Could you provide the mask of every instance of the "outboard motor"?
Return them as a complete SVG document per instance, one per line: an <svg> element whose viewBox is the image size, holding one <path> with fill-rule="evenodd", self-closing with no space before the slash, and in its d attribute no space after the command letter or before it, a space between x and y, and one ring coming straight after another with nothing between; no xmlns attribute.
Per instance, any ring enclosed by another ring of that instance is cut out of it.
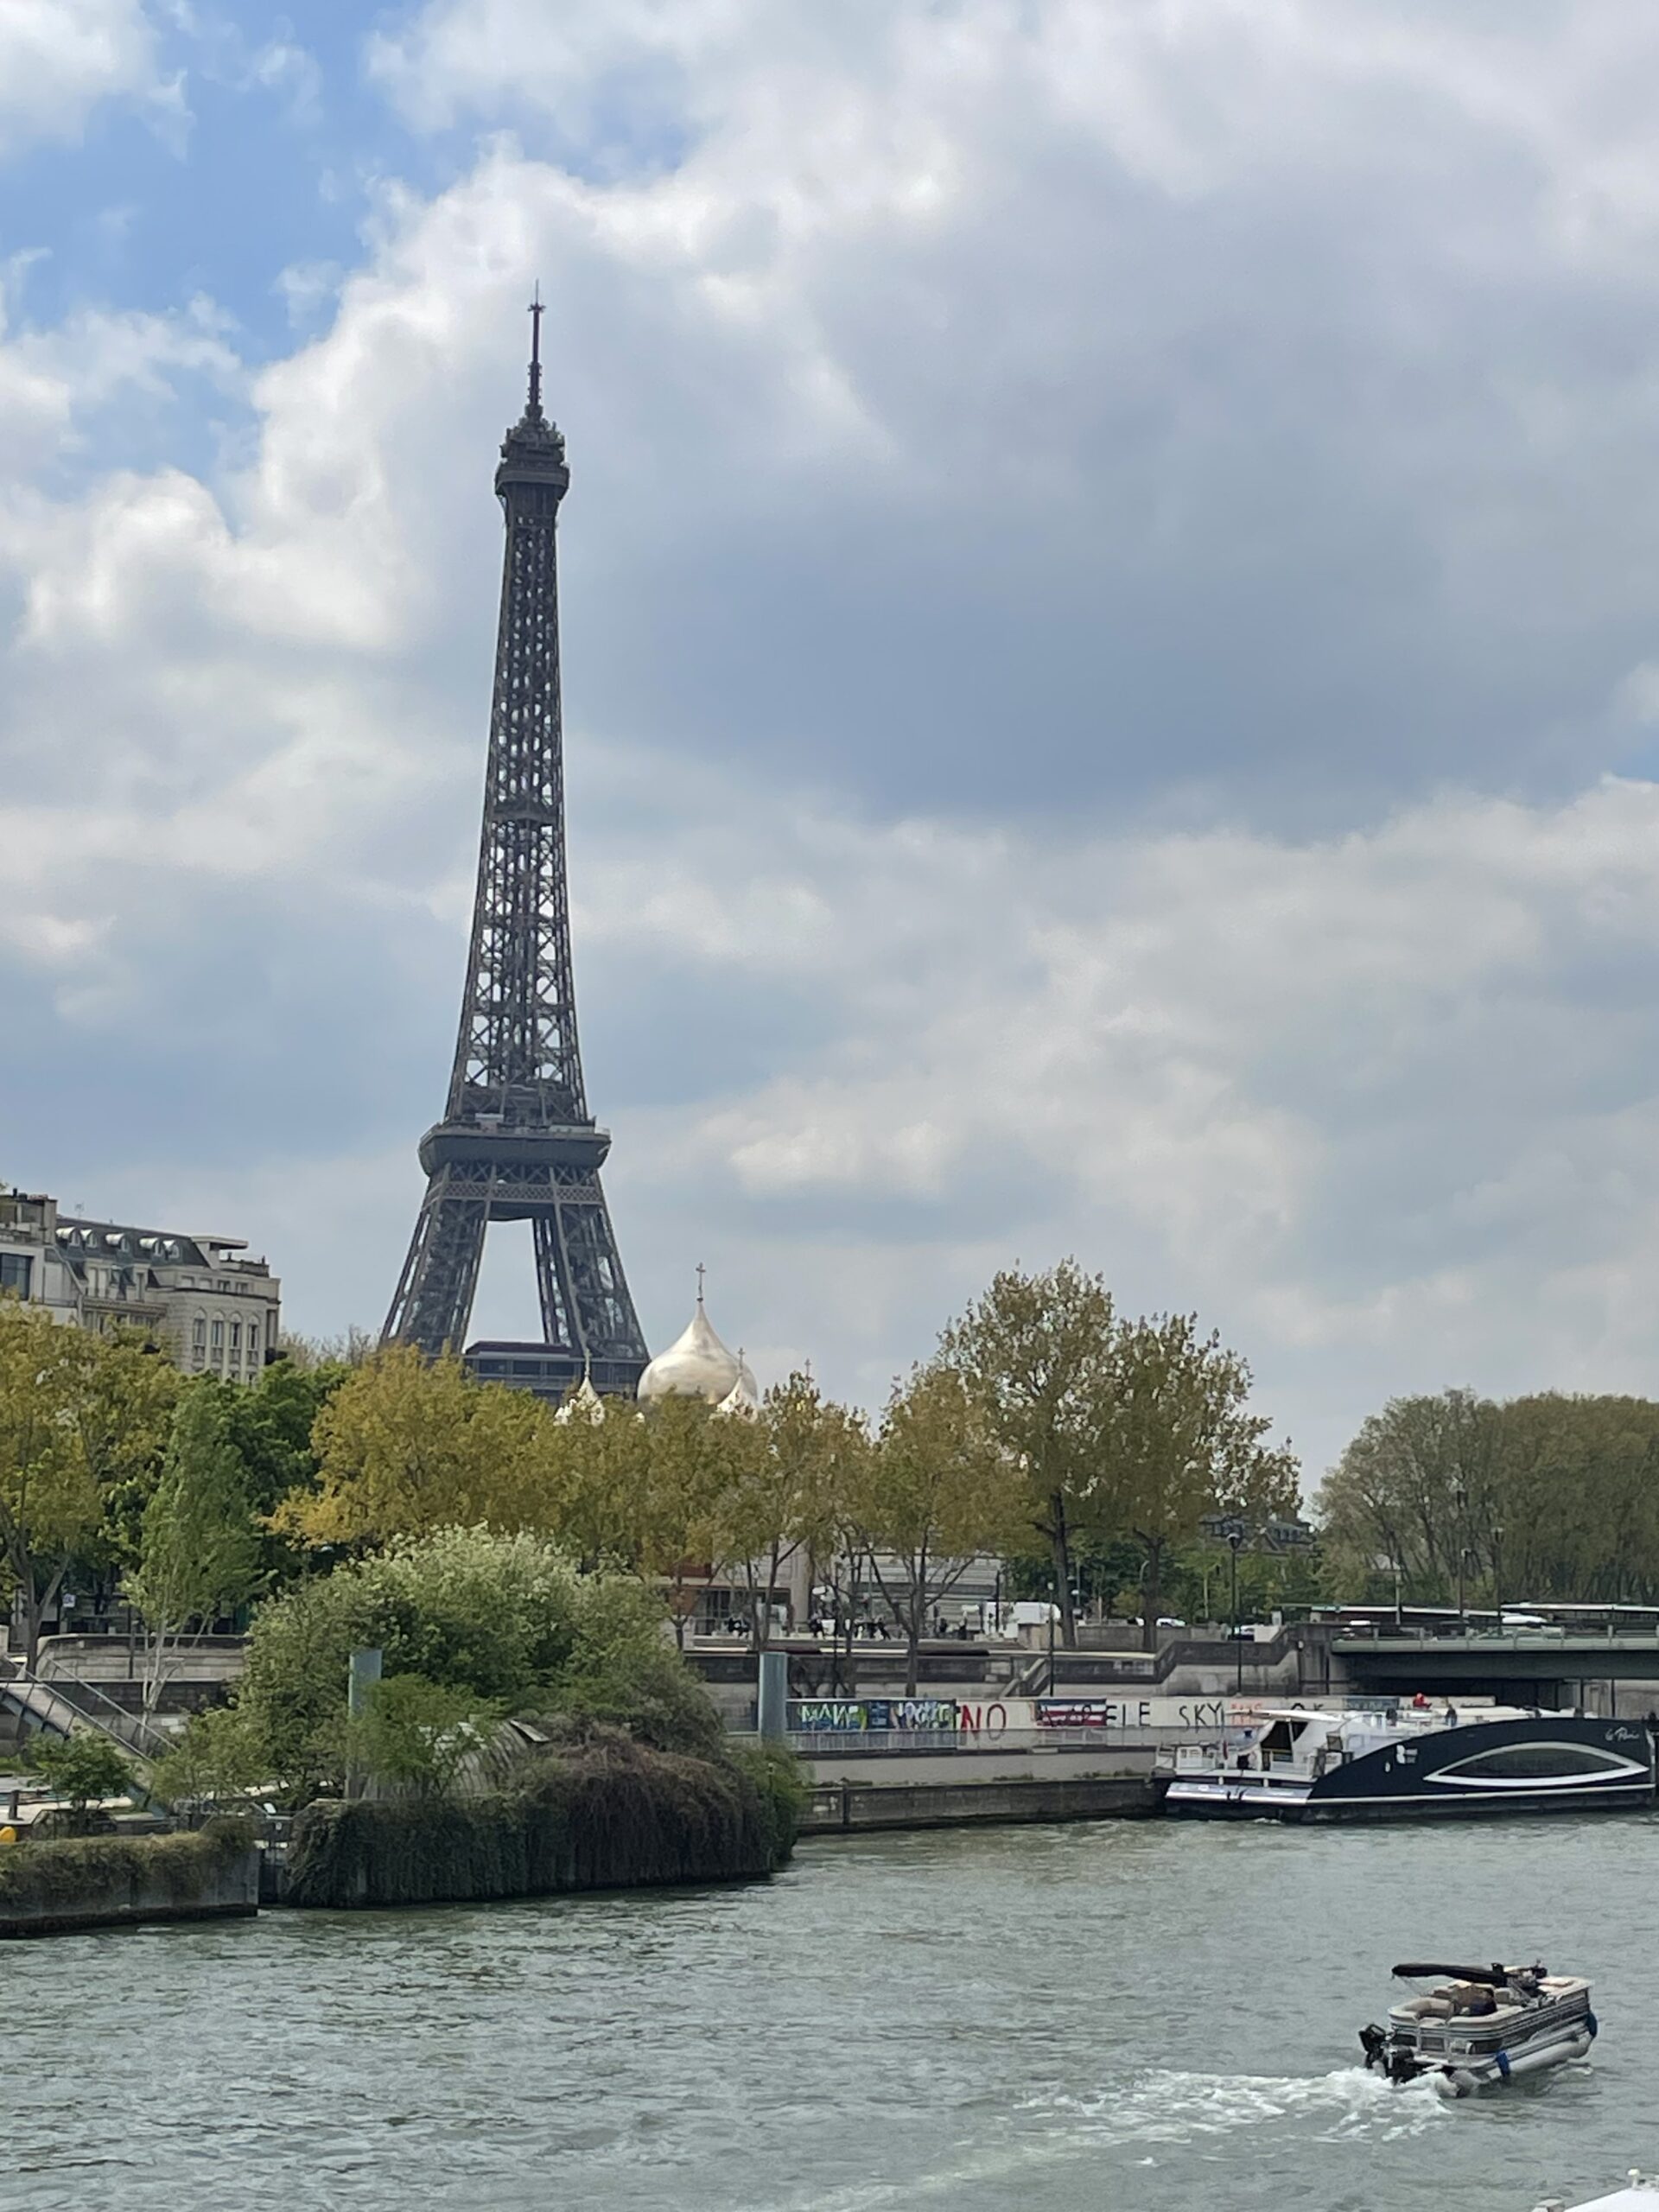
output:
<svg viewBox="0 0 1659 2212"><path fill-rule="evenodd" d="M1385 2054L1388 2037L1384 2030L1374 2024L1368 2024L1358 2031L1364 2056L1364 2063L1368 2071L1374 2067L1385 2067Z"/></svg>

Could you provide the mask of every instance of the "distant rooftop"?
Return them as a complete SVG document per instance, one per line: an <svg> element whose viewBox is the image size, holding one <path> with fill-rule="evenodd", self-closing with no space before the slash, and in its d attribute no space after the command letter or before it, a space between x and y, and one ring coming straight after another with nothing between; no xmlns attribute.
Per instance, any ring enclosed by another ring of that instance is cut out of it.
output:
<svg viewBox="0 0 1659 2212"><path fill-rule="evenodd" d="M212 1268L215 1266L261 1267L264 1262L231 1259L228 1255L247 1251L247 1240L206 1235L184 1236L127 1224L60 1217L55 1233L59 1247L69 1256L97 1255L111 1258Z"/></svg>

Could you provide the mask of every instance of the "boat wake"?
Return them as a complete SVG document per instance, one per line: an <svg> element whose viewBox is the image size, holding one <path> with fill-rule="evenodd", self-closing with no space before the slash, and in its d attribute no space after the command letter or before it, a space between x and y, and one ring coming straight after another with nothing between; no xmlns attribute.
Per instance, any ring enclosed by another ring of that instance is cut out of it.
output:
<svg viewBox="0 0 1659 2212"><path fill-rule="evenodd" d="M1316 2140L1389 2141L1416 2134L1445 2120L1447 2107L1428 2083L1394 2087L1358 2065L1311 2077L1269 2077L1160 2069L1138 2075L1120 2087L1081 2093L1048 2092L1020 2100L1010 2113L1016 2131L951 2161L949 2168L811 2196L809 2212L882 2212L882 2209L966 2201L963 2192L1030 2177L1033 2169L1106 2150L1146 2151L1141 2164L1155 2164L1159 2146L1185 2144L1285 2122ZM797 2200L790 2212L808 2212L808 2200Z"/></svg>
<svg viewBox="0 0 1659 2212"><path fill-rule="evenodd" d="M1021 2112L1051 2112L1070 2124L1071 2133L1102 2145L1189 2142L1198 2138L1287 2120L1312 2125L1315 2138L1331 2139L1353 2136L1384 2140L1419 2133L1442 2116L1443 2103L1427 2083L1402 2091L1356 2065L1317 2076L1269 2077L1166 2070L1149 2071L1122 2089L1077 2094L1050 2093L1022 2101Z"/></svg>

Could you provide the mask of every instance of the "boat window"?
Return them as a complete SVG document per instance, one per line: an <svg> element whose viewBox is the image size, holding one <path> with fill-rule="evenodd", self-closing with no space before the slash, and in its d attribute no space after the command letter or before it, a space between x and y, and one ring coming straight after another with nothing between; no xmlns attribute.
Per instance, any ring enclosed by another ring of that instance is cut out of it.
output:
<svg viewBox="0 0 1659 2212"><path fill-rule="evenodd" d="M1562 1743L1533 1742L1490 1751L1453 1763L1439 1770L1440 1775L1467 1779L1514 1780L1560 1776L1610 1775L1635 1770L1634 1764L1597 1746Z"/></svg>
<svg viewBox="0 0 1659 2212"><path fill-rule="evenodd" d="M1280 1719L1274 1722L1262 1740L1261 1748L1264 1754L1271 1757L1289 1755L1294 1748L1294 1731L1288 1720Z"/></svg>

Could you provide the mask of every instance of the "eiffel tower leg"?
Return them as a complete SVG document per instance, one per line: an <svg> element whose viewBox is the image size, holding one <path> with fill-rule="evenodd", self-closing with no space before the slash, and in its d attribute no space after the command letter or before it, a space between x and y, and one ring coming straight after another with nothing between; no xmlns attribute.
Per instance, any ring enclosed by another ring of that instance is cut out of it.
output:
<svg viewBox="0 0 1659 2212"><path fill-rule="evenodd" d="M416 1344L429 1357L461 1350L471 1310L488 1217L488 1200L459 1196L450 1190L448 1171L442 1168L430 1179L394 1300L382 1334L382 1342L401 1341Z"/></svg>
<svg viewBox="0 0 1659 2212"><path fill-rule="evenodd" d="M562 1346L580 1356L588 1349L581 1332L579 1319L570 1296L557 1209L535 1215L533 1221L535 1261L544 1341L550 1345Z"/></svg>
<svg viewBox="0 0 1659 2212"><path fill-rule="evenodd" d="M601 1197L593 1203L561 1208L560 1220L565 1275L584 1349L599 1357L637 1359L643 1364L646 1355L643 1338L623 1272L607 1208Z"/></svg>

